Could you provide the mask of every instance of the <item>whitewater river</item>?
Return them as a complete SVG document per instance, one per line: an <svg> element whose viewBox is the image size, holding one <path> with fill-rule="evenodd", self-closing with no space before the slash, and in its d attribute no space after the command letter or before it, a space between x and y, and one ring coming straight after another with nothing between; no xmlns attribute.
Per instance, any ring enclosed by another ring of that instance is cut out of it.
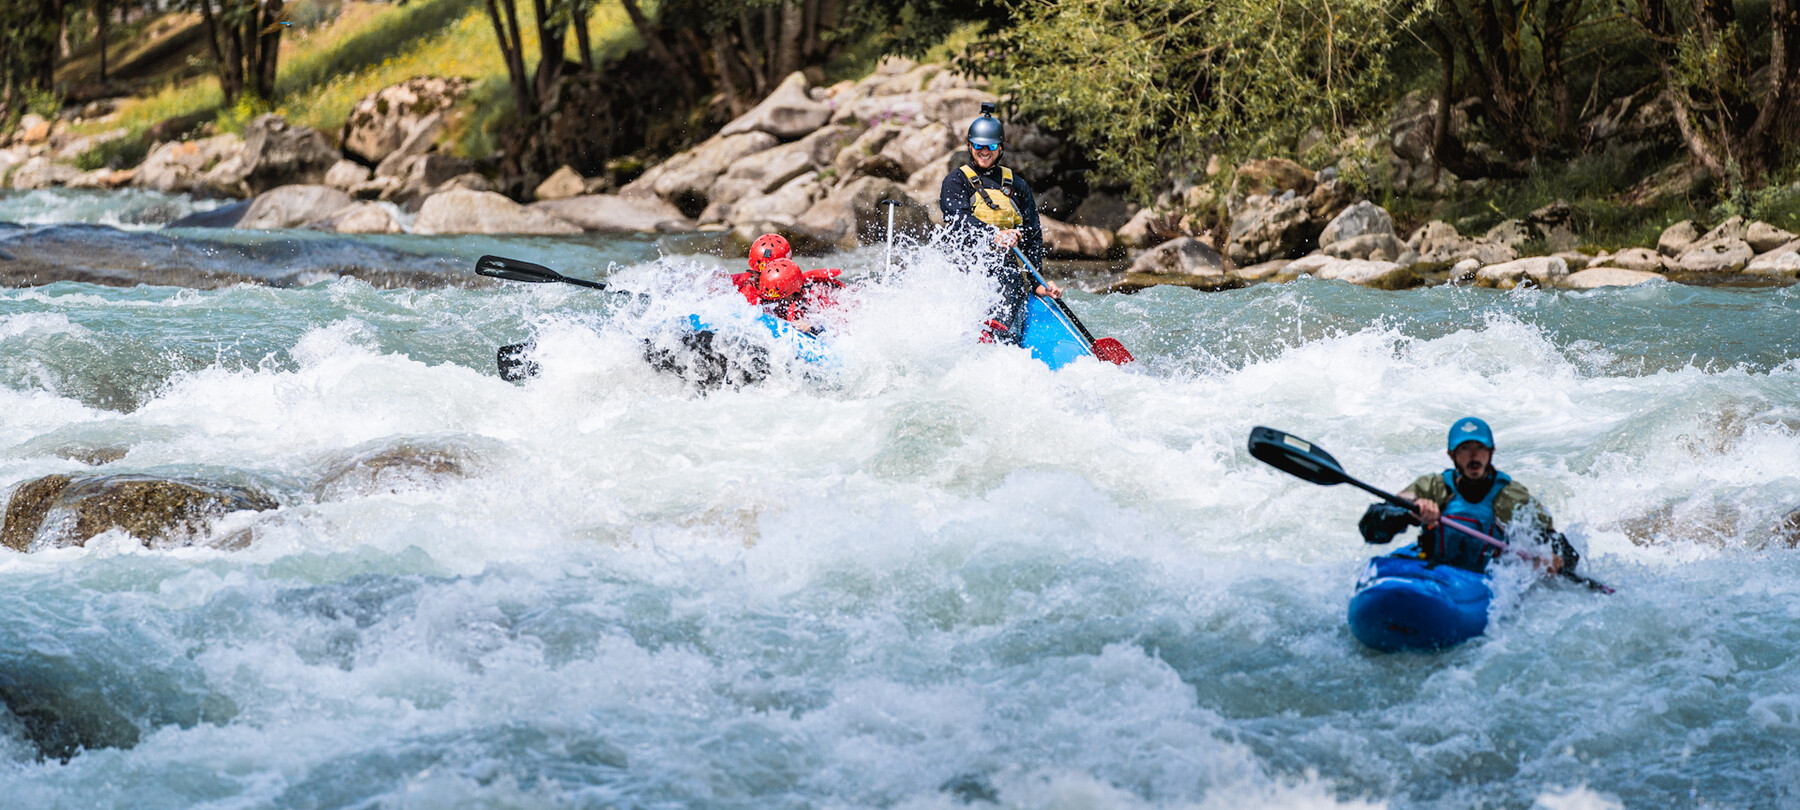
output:
<svg viewBox="0 0 1800 810"><path fill-rule="evenodd" d="M468 268L482 252L505 252L643 295L598 293L561 284L383 290L349 278L295 287L121 288L69 282L0 291L0 494L48 473L151 473L255 484L281 507L226 516L211 532L249 537L246 549L150 549L114 530L81 547L0 555L0 806L43 808L951 808L1328 808L1800 808L1800 554L1771 531L1800 498L1800 290L1703 289L1666 284L1582 293L1444 288L1391 293L1311 280L1210 295L1172 288L1070 299L1095 333L1118 336L1141 361L1124 369L1085 360L1056 373L1017 350L974 343L981 287L933 249L899 250L890 273L879 248L821 260L865 281L835 339L841 366L826 379L781 371L761 385L704 395L643 363L640 340L666 319L733 305L717 279L739 260L670 254L651 239L379 238L361 245L439 255ZM1274 425L1320 443L1362 479L1393 488L1444 466L1444 428L1465 413L1485 416L1499 436L1499 466L1533 489L1584 553L1583 571L1618 588L1612 597L1503 570L1488 635L1441 654L1374 654L1349 636L1345 604L1371 550L1354 531L1368 495L1307 484L1255 462L1243 446L1252 425ZM0 220L152 226L196 207L190 200L38 195L0 201ZM347 457L420 446L457 459L449 468L321 483ZM42 759L30 724L46 710L120 743ZM496 377L494 349L535 336L542 375L521 385Z"/></svg>

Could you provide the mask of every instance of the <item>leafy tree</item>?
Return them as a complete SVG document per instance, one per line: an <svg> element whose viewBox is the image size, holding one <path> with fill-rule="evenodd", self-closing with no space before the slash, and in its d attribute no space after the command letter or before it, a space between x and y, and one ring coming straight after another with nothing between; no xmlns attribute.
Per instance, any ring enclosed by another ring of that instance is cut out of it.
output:
<svg viewBox="0 0 1800 810"><path fill-rule="evenodd" d="M285 0L188 0L188 5L201 13L206 35L206 43L213 59L221 90L227 105L235 104L245 92L264 100L273 100L274 95Z"/></svg>
<svg viewBox="0 0 1800 810"><path fill-rule="evenodd" d="M1295 0L1277 4L1260 0L1037 0L1021 7L1016 24L988 38L964 63L964 69L1002 79L1024 115L1067 132L1089 148L1104 178L1123 183L1145 198L1178 167L1195 165L1210 150L1238 156L1290 152L1300 136L1315 126L1343 126L1369 107L1387 85L1387 55L1409 19L1399 0Z"/></svg>
<svg viewBox="0 0 1800 810"><path fill-rule="evenodd" d="M1767 62L1757 59L1754 48L1764 32L1729 0L1632 0L1633 17L1655 43L1664 96L1673 108L1684 145L1699 164L1732 187L1763 185L1770 170L1800 141L1800 6L1793 0L1772 0L1769 5Z"/></svg>

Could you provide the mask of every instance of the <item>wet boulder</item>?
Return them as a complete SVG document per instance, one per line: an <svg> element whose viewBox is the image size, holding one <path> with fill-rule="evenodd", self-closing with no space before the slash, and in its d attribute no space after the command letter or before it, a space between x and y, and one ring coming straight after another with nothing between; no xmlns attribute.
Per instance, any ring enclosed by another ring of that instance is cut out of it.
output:
<svg viewBox="0 0 1800 810"><path fill-rule="evenodd" d="M570 166L564 164L536 187L533 193L534 199L541 201L562 200L583 194L586 190L586 180Z"/></svg>
<svg viewBox="0 0 1800 810"><path fill-rule="evenodd" d="M341 189L347 192L370 179L372 172L368 167L350 160L338 160L326 173L322 183L326 185Z"/></svg>
<svg viewBox="0 0 1800 810"><path fill-rule="evenodd" d="M230 512L271 510L279 506L271 497L253 488L226 483L136 475L71 476L58 474L28 481L12 493L0 531L0 543L19 552L81 545L103 532L118 528L141 541L147 547L172 547L198 544L236 547L244 541L242 534L217 539L207 536L213 522Z"/></svg>
<svg viewBox="0 0 1800 810"><path fill-rule="evenodd" d="M730 166L744 157L775 147L780 142L775 136L765 132L756 131L727 136L719 134L690 150L678 154L652 168L620 190L620 195L627 198L653 195L669 202L688 216L699 216L710 202L710 190Z"/></svg>
<svg viewBox="0 0 1800 810"><path fill-rule="evenodd" d="M266 114L255 119L247 126L243 147L233 162L228 161L207 174L206 182L212 188L239 196L252 196L283 185L323 183L326 173L341 157L321 133L308 127L292 124L280 115Z"/></svg>
<svg viewBox="0 0 1800 810"><path fill-rule="evenodd" d="M1045 248L1050 257L1061 258L1104 259L1115 254L1116 239L1113 232L1101 228L1065 223L1047 216L1040 216Z"/></svg>
<svg viewBox="0 0 1800 810"><path fill-rule="evenodd" d="M933 227L929 210L910 195L906 188L889 180L862 176L832 189L824 198L817 201L790 226L780 230L801 250L815 250L831 247L850 249L860 245L883 244L887 237L888 200L895 201L893 222L896 234L920 239Z"/></svg>
<svg viewBox="0 0 1800 810"><path fill-rule="evenodd" d="M547 235L580 233L582 228L538 210L528 209L497 193L456 189L426 197L413 224L413 233L425 235L454 234L530 234Z"/></svg>
<svg viewBox="0 0 1800 810"><path fill-rule="evenodd" d="M236 134L226 134L194 141L177 141L164 143L154 148L139 167L133 182L136 186L166 193L183 193L199 187L206 172L225 159L236 156L243 146L243 141Z"/></svg>
<svg viewBox="0 0 1800 810"><path fill-rule="evenodd" d="M645 233L686 231L694 229L694 223L673 206L656 197L625 198L617 195L595 194L534 203L527 209L541 212L571 223L588 232L638 232Z"/></svg>
<svg viewBox="0 0 1800 810"><path fill-rule="evenodd" d="M1561 286L1568 289L1584 290L1606 287L1635 286L1641 284L1666 280L1660 273L1617 267L1595 267L1573 273L1562 280Z"/></svg>
<svg viewBox="0 0 1800 810"><path fill-rule="evenodd" d="M1118 237L1123 244L1132 248L1149 248L1180 236L1180 215L1175 213L1160 213L1152 209L1147 208L1139 210L1118 232Z"/></svg>
<svg viewBox="0 0 1800 810"><path fill-rule="evenodd" d="M1661 254L1654 250L1646 248L1629 248L1595 261L1594 266L1605 266L1633 271L1659 274L1666 269L1669 263Z"/></svg>
<svg viewBox="0 0 1800 810"><path fill-rule="evenodd" d="M1289 263L1281 272L1285 275L1296 276L1302 274L1309 274L1320 279L1341 281L1370 288L1392 290L1405 289L1416 286L1420 283L1416 274L1408 267L1394 262L1337 258L1321 253L1314 253Z"/></svg>
<svg viewBox="0 0 1800 810"><path fill-rule="evenodd" d="M1672 225L1660 234L1657 244L1657 250L1662 254L1671 258L1678 257L1690 246L1699 239L1699 232L1693 222L1685 220Z"/></svg>
<svg viewBox="0 0 1800 810"><path fill-rule="evenodd" d="M1462 236L1454 226L1440 220L1433 220L1420 227L1406 242L1408 247L1419 254L1419 260L1426 263L1449 264L1471 259L1479 265L1497 264L1507 262L1517 258L1517 253L1512 247L1483 239L1478 239Z"/></svg>
<svg viewBox="0 0 1800 810"><path fill-rule="evenodd" d="M1511 289L1527 282L1536 286L1544 288L1556 286L1569 275L1567 263L1559 257L1532 257L1483 267L1476 272L1475 278L1478 285L1503 289Z"/></svg>
<svg viewBox="0 0 1800 810"><path fill-rule="evenodd" d="M1732 275L1743 269L1756 256L1749 244L1741 238L1724 237L1707 239L1696 242L1681 253L1674 262L1670 272L1684 282L1703 283L1719 277Z"/></svg>
<svg viewBox="0 0 1800 810"><path fill-rule="evenodd" d="M465 94L472 83L463 77L417 77L380 89L357 102L346 119L340 137L343 148L372 163L378 163L399 148L422 120L433 114L447 111Z"/></svg>
<svg viewBox="0 0 1800 810"><path fill-rule="evenodd" d="M1253 194L1234 208L1229 228L1227 254L1237 265L1249 265L1273 259L1288 258L1304 254L1316 238L1318 230L1308 214L1306 198L1289 192L1273 198Z"/></svg>
<svg viewBox="0 0 1800 810"><path fill-rule="evenodd" d="M391 443L384 442L367 445L330 464L310 490L317 501L324 502L437 487L444 481L470 477L480 469L480 456L474 449L458 442L409 440Z"/></svg>
<svg viewBox="0 0 1800 810"><path fill-rule="evenodd" d="M305 223L307 228L347 234L389 234L400 233L403 229L387 206L373 202L357 202L336 210L324 217Z"/></svg>
<svg viewBox="0 0 1800 810"><path fill-rule="evenodd" d="M276 188L257 196L243 217L235 226L240 229L274 229L293 228L328 217L352 204L353 200L345 191L326 185L289 185Z"/></svg>
<svg viewBox="0 0 1800 810"><path fill-rule="evenodd" d="M46 155L31 158L12 171L8 181L11 188L18 190L38 190L64 185L80 177L83 172L72 166L54 162Z"/></svg>
<svg viewBox="0 0 1800 810"><path fill-rule="evenodd" d="M791 74L759 104L722 129L719 135L728 137L742 133L764 132L783 140L793 140L819 129L829 121L833 112L830 104L813 98L808 92L808 82L803 73L796 72Z"/></svg>
<svg viewBox="0 0 1800 810"><path fill-rule="evenodd" d="M1125 278L1110 289L1114 291L1127 292L1160 285L1182 286L1204 290L1222 290L1243 286L1242 280L1226 270L1224 258L1206 242L1190 237L1182 237L1164 243L1143 253L1130 267Z"/></svg>
<svg viewBox="0 0 1800 810"><path fill-rule="evenodd" d="M1799 238L1794 234L1764 222L1759 221L1748 225L1744 239L1758 255L1770 252Z"/></svg>

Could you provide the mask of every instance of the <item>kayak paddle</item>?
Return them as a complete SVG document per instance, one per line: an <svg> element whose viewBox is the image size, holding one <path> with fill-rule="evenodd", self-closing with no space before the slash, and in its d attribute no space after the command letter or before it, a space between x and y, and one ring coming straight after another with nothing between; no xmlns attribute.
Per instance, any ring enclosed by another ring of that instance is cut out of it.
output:
<svg viewBox="0 0 1800 810"><path fill-rule="evenodd" d="M565 276L544 266L520 260L491 255L484 255L476 262L476 272L480 275L530 283L540 283L561 282L594 289L606 289L606 285L602 283Z"/></svg>
<svg viewBox="0 0 1800 810"><path fill-rule="evenodd" d="M1096 339L1092 335L1062 299L1051 296L1045 296L1066 317L1080 335L1087 341L1092 352L1100 359L1120 365L1132 362L1136 359L1116 338L1109 337ZM1043 277L1018 248L1014 246L1013 251L1040 286L1049 286Z"/></svg>
<svg viewBox="0 0 1800 810"><path fill-rule="evenodd" d="M1276 429L1258 426L1251 430L1248 450L1253 457L1278 469L1312 483L1328 486L1346 483L1372 494L1391 504L1416 513L1415 503L1367 484L1347 474L1337 460L1324 450L1308 442ZM1529 560L1541 560L1540 556L1511 546L1499 540L1465 526L1454 520L1440 519L1442 524L1505 552L1511 552ZM1603 593L1612 594L1614 589L1587 577L1565 570L1561 575Z"/></svg>
<svg viewBox="0 0 1800 810"><path fill-rule="evenodd" d="M565 276L541 265L520 260L485 254L476 262L476 271L479 275L529 283L542 283L561 282L583 287L604 290L608 288L602 283ZM517 382L537 375L540 369L538 364L526 357L535 344L528 342L503 345L496 352L496 362L501 379L511 382Z"/></svg>

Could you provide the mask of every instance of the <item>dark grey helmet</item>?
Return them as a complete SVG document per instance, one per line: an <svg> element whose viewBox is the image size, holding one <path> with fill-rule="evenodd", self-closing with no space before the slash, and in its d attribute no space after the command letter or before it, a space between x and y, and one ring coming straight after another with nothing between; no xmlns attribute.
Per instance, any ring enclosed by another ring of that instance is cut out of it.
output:
<svg viewBox="0 0 1800 810"><path fill-rule="evenodd" d="M1004 131L1002 122L985 113L973 121L969 127L967 134L967 139L969 143L982 146L989 146L1002 143L1004 136Z"/></svg>

